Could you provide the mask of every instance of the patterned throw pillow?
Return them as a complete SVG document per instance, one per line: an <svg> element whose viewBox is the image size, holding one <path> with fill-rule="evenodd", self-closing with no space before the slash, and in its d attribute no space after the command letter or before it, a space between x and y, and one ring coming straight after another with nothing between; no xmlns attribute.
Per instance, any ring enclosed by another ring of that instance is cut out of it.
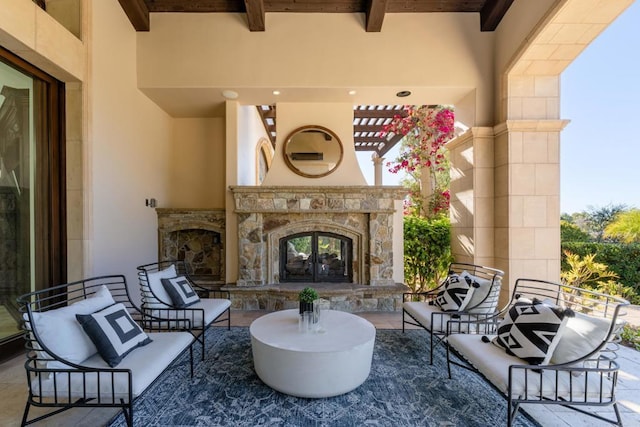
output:
<svg viewBox="0 0 640 427"><path fill-rule="evenodd" d="M518 357L533 365L547 365L559 341L563 328L569 317L573 317L574 313L569 309L564 309L535 299L531 302L527 301L519 301L512 306L504 320L498 325L498 335L494 338L493 343L505 349L508 354Z"/></svg>
<svg viewBox="0 0 640 427"><path fill-rule="evenodd" d="M473 294L474 290L477 285L471 281L469 282L465 280L460 275L452 274L448 278L443 290L438 293L433 303L443 311L449 312L462 311L468 304Z"/></svg>
<svg viewBox="0 0 640 427"><path fill-rule="evenodd" d="M136 348L150 343L151 339L147 335L134 321L123 304L119 303L92 314L84 315L77 314L76 318L81 325L85 332L93 342L102 358L112 367L117 366L127 354Z"/></svg>
<svg viewBox="0 0 640 427"><path fill-rule="evenodd" d="M180 308L185 308L200 301L198 294L192 288L188 279L182 275L178 277L160 279L164 288L169 295L175 307Z"/></svg>

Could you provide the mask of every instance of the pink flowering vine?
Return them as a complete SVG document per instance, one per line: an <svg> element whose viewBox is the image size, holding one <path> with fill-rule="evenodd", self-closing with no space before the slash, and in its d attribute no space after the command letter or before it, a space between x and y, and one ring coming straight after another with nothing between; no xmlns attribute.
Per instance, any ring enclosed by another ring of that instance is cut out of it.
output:
<svg viewBox="0 0 640 427"><path fill-rule="evenodd" d="M450 198L448 173L449 173L448 161L444 144L454 137L454 113L452 108L447 106L433 106L404 106L405 115L395 115L391 122L383 127L380 136L385 137L392 133L396 135L403 135L399 156L392 162L387 163L390 172L397 173L403 171L414 181L407 184L410 190L409 198L405 206L405 211L430 217L448 210ZM432 188L427 192L431 194L430 200L424 200L425 191L420 186L420 178L422 173L430 173Z"/></svg>

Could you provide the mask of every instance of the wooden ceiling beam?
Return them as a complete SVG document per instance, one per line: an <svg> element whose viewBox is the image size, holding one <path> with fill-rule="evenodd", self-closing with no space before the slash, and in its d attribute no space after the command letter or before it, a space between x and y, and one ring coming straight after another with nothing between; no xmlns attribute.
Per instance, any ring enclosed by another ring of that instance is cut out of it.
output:
<svg viewBox="0 0 640 427"><path fill-rule="evenodd" d="M481 31L494 31L512 4L514 0L487 0L482 8L480 12L481 22Z"/></svg>
<svg viewBox="0 0 640 427"><path fill-rule="evenodd" d="M118 0L121 6L136 31L144 31L146 32L150 31L150 27L149 10L144 0Z"/></svg>
<svg viewBox="0 0 640 427"><path fill-rule="evenodd" d="M248 22L249 30L253 32L256 31L265 31L265 9L263 0L244 0Z"/></svg>
<svg viewBox="0 0 640 427"><path fill-rule="evenodd" d="M366 16L366 32L380 32L381 30L384 18L386 12L387 0L369 0L367 5Z"/></svg>

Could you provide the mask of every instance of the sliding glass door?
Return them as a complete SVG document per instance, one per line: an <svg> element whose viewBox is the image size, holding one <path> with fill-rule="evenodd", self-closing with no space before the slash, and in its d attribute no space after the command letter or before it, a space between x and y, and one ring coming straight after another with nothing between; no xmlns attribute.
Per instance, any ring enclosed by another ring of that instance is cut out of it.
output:
<svg viewBox="0 0 640 427"><path fill-rule="evenodd" d="M18 312L16 297L33 290L59 283L64 280L66 263L64 191L64 157L63 118L64 88L61 83L0 48L0 360L12 354L22 345L19 334L21 317Z"/></svg>

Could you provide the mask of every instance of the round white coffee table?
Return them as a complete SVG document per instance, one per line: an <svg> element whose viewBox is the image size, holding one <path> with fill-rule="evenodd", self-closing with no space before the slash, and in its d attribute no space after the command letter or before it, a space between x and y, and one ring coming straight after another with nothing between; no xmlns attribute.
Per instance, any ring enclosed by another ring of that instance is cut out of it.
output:
<svg viewBox="0 0 640 427"><path fill-rule="evenodd" d="M330 310L322 312L324 332L318 333L302 333L298 331L298 310L284 310L268 314L253 321L250 328L254 366L257 374L262 381L274 389L283 393L299 397L318 398L334 396L346 393L356 388L366 380L370 371L376 332L374 326L364 318L345 312Z"/></svg>

